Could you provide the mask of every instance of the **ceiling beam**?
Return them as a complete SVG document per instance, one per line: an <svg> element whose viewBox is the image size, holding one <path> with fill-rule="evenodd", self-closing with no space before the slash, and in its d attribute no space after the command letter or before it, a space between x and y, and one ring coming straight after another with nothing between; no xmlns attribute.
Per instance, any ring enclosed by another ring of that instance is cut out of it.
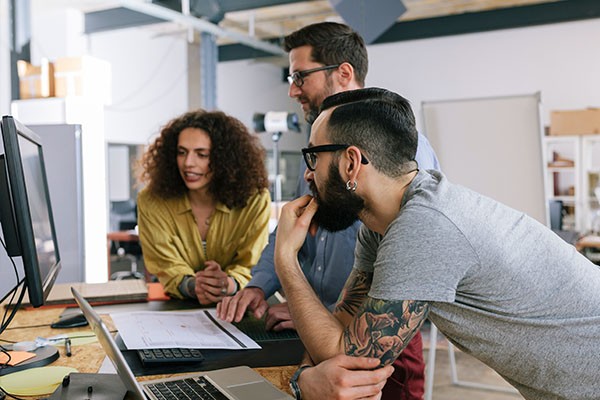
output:
<svg viewBox="0 0 600 400"><path fill-rule="evenodd" d="M307 0L218 0L219 8L223 13L239 11L250 10L265 7L277 6L282 5L306 1ZM153 0L153 3L157 3L176 11L182 11L181 0ZM193 9L197 2L204 2L207 0L191 0L190 2Z"/></svg>
<svg viewBox="0 0 600 400"><path fill-rule="evenodd" d="M158 18L174 22L199 31L209 33L219 37L226 38L253 48L276 55L283 55L286 53L279 47L267 42L264 42L253 37L224 29L210 22L195 17L183 15L182 13L157 5L141 1L133 0L120 0L123 7Z"/></svg>
<svg viewBox="0 0 600 400"><path fill-rule="evenodd" d="M519 6L480 12L475 12L432 18L397 22L372 43L378 44L463 34L524 27L589 19L600 18L600 0L564 0L554 2L523 6ZM219 61L231 61L252 58L257 58L269 56L269 54L254 51L241 44L231 44L219 46ZM272 41L280 41L280 38L271 38Z"/></svg>
<svg viewBox="0 0 600 400"><path fill-rule="evenodd" d="M517 28L547 24L566 22L600 17L600 0L568 0L522 6L518 6L479 12L474 12L424 19L396 23L379 37L373 44L385 43L471 33L483 32L496 30Z"/></svg>
<svg viewBox="0 0 600 400"><path fill-rule="evenodd" d="M236 42L257 50L268 55L286 55L281 47L240 33L222 28L217 25L202 19L182 14L182 13L162 6L137 0L121 0L122 7L85 14L85 26L84 30L86 34L137 26L169 21L203 32L209 33L218 37L227 38Z"/></svg>
<svg viewBox="0 0 600 400"><path fill-rule="evenodd" d="M163 19L158 18L142 13L138 12L122 7L118 7L109 9L85 13L84 18L84 33L89 34L139 26L164 22L167 22Z"/></svg>
<svg viewBox="0 0 600 400"><path fill-rule="evenodd" d="M162 18L158 18L147 14L123 7L117 7L108 9L84 13L84 34L90 34L120 29L159 23L168 21ZM220 3L222 13L241 11L272 6L276 6L301 2L307 0L221 0ZM154 0L153 3L178 12L182 12L181 0Z"/></svg>

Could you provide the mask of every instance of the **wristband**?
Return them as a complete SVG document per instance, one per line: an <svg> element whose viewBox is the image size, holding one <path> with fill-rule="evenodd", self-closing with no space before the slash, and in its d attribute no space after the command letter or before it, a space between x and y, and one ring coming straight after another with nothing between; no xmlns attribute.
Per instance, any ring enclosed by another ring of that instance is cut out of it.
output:
<svg viewBox="0 0 600 400"><path fill-rule="evenodd" d="M310 365L301 365L295 372L290 380L290 388L296 400L302 400L301 393L298 383L298 380L300 376L301 373L306 369L312 366Z"/></svg>

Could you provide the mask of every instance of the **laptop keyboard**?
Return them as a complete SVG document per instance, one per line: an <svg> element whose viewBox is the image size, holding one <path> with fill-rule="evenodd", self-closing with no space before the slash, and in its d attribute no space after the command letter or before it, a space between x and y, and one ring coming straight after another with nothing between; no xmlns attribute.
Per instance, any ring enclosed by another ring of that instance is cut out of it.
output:
<svg viewBox="0 0 600 400"><path fill-rule="evenodd" d="M149 384L146 387L160 400L177 400L181 399L200 400L228 400L228 398L222 393L204 377L200 377Z"/></svg>
<svg viewBox="0 0 600 400"><path fill-rule="evenodd" d="M144 349L136 350L141 361L144 366L152 366L166 364L178 364L197 363L201 362L204 358L198 349L174 348L160 348L156 349Z"/></svg>

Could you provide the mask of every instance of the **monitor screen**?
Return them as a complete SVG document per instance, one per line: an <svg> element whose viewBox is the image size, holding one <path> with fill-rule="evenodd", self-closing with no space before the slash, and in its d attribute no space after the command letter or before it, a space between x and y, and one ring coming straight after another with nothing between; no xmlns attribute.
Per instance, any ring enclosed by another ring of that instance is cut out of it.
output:
<svg viewBox="0 0 600 400"><path fill-rule="evenodd" d="M5 192L0 198L0 219L9 257L21 256L23 265L24 277L31 305L37 307L43 304L60 269L60 260L46 175L41 141L37 135L10 116L4 116L2 120L2 134L4 149L0 171L3 176L0 180L0 191Z"/></svg>

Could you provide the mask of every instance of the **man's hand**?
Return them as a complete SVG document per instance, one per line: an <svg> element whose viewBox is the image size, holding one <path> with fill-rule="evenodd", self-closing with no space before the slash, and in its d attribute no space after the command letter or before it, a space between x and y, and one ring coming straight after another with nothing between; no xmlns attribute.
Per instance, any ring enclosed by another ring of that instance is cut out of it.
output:
<svg viewBox="0 0 600 400"><path fill-rule="evenodd" d="M356 357L344 355L339 355L324 361L314 367L305 369L299 377L298 382L303 400L337 399L341 400L354 399L380 399L382 390L388 377L395 371L391 365L377 369L373 369L380 365L380 360L376 358Z"/></svg>
<svg viewBox="0 0 600 400"><path fill-rule="evenodd" d="M286 329L295 329L294 325L287 303L281 303L270 307L267 312L266 321L266 330L280 331Z"/></svg>
<svg viewBox="0 0 600 400"><path fill-rule="evenodd" d="M239 322L244 316L247 309L251 311L256 318L261 319L268 307L263 290L257 287L246 287L233 296L224 298L221 302L217 304L217 317L228 322Z"/></svg>
<svg viewBox="0 0 600 400"><path fill-rule="evenodd" d="M286 204L282 209L278 223L275 247L275 266L277 271L282 267L287 265L297 259L297 254L305 240L308 232L311 227L311 220L317 210L318 206L315 199L308 195L305 195Z"/></svg>
<svg viewBox="0 0 600 400"><path fill-rule="evenodd" d="M220 301L235 289L235 282L226 273L222 271L221 267L216 261L210 260L205 262L205 269L197 272L195 276L195 293L200 303L204 305L221 302Z"/></svg>

